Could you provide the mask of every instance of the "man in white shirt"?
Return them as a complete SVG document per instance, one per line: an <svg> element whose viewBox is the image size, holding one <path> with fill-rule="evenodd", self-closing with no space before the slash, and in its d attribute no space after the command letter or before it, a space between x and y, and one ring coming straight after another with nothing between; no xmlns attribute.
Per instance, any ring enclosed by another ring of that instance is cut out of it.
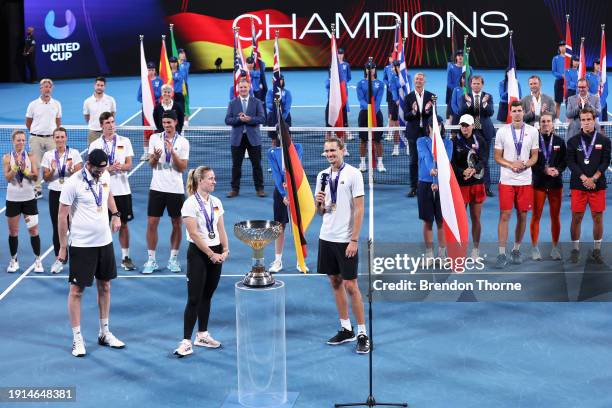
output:
<svg viewBox="0 0 612 408"><path fill-rule="evenodd" d="M152 135L149 142L149 161L153 174L149 191L147 231L146 235L148 251L148 259L141 272L145 274L149 274L159 269L156 260L156 249L158 238L157 228L166 207L172 222L172 232L170 238L171 250L167 268L172 272L179 273L181 269L178 260L178 253L182 236L182 223L181 210L184 200L184 185L182 175L187 168L189 156L189 141L176 132L177 116L175 111L171 110L163 113L162 124L165 132Z"/></svg>
<svg viewBox="0 0 612 408"><path fill-rule="evenodd" d="M95 80L93 95L89 97L84 101L83 108L83 112L85 120L88 125L88 146L92 142L100 137L102 133L102 129L100 125L100 115L104 112L110 112L114 117L116 113L116 102L112 96L105 94L106 79L103 77L97 77Z"/></svg>
<svg viewBox="0 0 612 408"><path fill-rule="evenodd" d="M521 263L520 247L526 227L527 213L533 206L532 167L538 160L539 134L535 128L524 123L523 118L524 114L522 105L520 101L513 101L510 105L512 122L498 130L495 139L494 156L495 160L500 166L499 198L500 206L500 215L498 229L499 252L496 263L496 267L502 269L507 263L507 258L505 252L508 235L508 226L514 207L517 211L517 221L515 233L514 247L511 253L511 262L516 265Z"/></svg>
<svg viewBox="0 0 612 408"><path fill-rule="evenodd" d="M550 96L546 95L541 92L541 80L536 74L529 77L528 81L531 93L521 100L523 106L524 116L524 122L530 125L534 126L535 123L539 123L540 116L546 113L553 115L553 120L555 117L555 112L554 101Z"/></svg>
<svg viewBox="0 0 612 408"><path fill-rule="evenodd" d="M330 167L320 172L317 177L316 198L317 213L323 217L319 240L317 267L318 273L327 274L333 290L341 325L337 334L328 340L326 344L335 345L357 340L356 352L360 354L370 353L370 343L366 330L363 300L358 286L358 241L364 214L364 188L363 177L360 171L342 160L345 153L343 141L333 137L325 142L324 148ZM354 332L350 321L347 294L350 298L353 312L357 322L357 337Z"/></svg>
<svg viewBox="0 0 612 408"><path fill-rule="evenodd" d="M110 298L110 281L117 277L112 238L112 232L116 232L120 226L120 214L117 210L110 187L110 174L106 172L108 158L104 150L96 149L90 153L84 168L65 181L60 197L60 206L58 218L58 230L60 241L60 248L58 259L65 261L68 249L68 215L72 221L70 232L70 245L69 250L70 260L68 308L73 335L72 354L76 357L83 357L86 353L84 342L80 327L81 301L85 288L91 286L95 277L97 286L100 327L98 338L99 345L115 348L122 348L126 345L114 336L109 330ZM112 214L110 226L108 222L107 210Z"/></svg>
<svg viewBox="0 0 612 408"><path fill-rule="evenodd" d="M115 118L111 112L103 112L100 116L99 121L102 128L102 136L91 143L89 147L90 152L95 149L103 149L109 158L108 168L107 169L110 174L110 187L118 210L121 214L121 226L119 232L119 239L122 254L121 259L121 265L124 270L130 271L136 269L134 264L129 255L129 235L128 222L133 219L132 200L128 174L132 167L132 159L134 154L130 140L126 137L120 136L116 134Z"/></svg>
<svg viewBox="0 0 612 408"><path fill-rule="evenodd" d="M60 102L52 98L53 83L51 79L45 78L40 81L40 97L31 102L27 108L25 124L30 132L30 138L29 140L30 150L35 156L37 168L39 167L43 156L45 152L53 150L56 147L53 139L53 133L56 128L61 126L61 121L62 111ZM41 178L38 178L35 185L35 195L37 199L42 197Z"/></svg>

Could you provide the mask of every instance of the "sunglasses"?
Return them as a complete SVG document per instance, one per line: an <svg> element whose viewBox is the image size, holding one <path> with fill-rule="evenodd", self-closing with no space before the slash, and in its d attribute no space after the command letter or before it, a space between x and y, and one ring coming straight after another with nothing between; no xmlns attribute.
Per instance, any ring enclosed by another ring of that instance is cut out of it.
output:
<svg viewBox="0 0 612 408"><path fill-rule="evenodd" d="M472 125L465 123L461 123L460 126L463 127L467 127L472 126Z"/></svg>

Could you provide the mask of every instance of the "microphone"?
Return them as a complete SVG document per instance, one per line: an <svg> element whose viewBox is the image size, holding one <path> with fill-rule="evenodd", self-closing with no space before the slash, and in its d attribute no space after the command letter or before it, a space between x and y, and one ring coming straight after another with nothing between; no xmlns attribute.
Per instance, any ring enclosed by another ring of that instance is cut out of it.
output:
<svg viewBox="0 0 612 408"><path fill-rule="evenodd" d="M321 192L325 192L325 190L328 180L329 174L327 173L322 173L321 176Z"/></svg>

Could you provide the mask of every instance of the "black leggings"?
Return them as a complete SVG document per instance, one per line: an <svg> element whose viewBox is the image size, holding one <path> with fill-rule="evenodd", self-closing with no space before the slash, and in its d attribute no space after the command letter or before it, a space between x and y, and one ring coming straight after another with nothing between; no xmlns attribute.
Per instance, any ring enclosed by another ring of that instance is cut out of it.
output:
<svg viewBox="0 0 612 408"><path fill-rule="evenodd" d="M191 339L196 320L198 321L198 331L202 332L207 330L208 323L210 312L211 300L220 280L222 264L214 264L195 244L190 243L188 248L187 257L187 276L188 280L187 284L188 298L184 313L184 339ZM216 253L222 253L222 246L218 245L209 248Z"/></svg>
<svg viewBox="0 0 612 408"><path fill-rule="evenodd" d="M58 230L58 224L59 202L61 191L49 190L49 195L48 199L49 203L49 211L52 223L53 231L53 243L55 255L57 257L59 253L60 245ZM67 221L69 227L69 216Z"/></svg>

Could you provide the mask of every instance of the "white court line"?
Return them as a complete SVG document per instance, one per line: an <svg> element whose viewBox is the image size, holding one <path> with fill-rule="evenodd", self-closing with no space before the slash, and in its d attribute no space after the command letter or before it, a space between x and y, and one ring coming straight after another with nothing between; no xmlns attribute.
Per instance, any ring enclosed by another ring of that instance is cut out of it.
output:
<svg viewBox="0 0 612 408"><path fill-rule="evenodd" d="M141 114L142 110L140 110L137 112L119 125L119 126L123 126L130 122L133 119L137 116Z"/></svg>
<svg viewBox="0 0 612 408"><path fill-rule="evenodd" d="M190 120L198 113L204 108L202 107L198 107L195 112L191 114L188 118L188 120Z"/></svg>
<svg viewBox="0 0 612 408"><path fill-rule="evenodd" d="M34 262L30 267L23 272L5 291L0 294L0 301L16 286L34 269ZM53 250L53 246L50 246L41 257L41 261ZM66 278L65 275L64 278Z"/></svg>

